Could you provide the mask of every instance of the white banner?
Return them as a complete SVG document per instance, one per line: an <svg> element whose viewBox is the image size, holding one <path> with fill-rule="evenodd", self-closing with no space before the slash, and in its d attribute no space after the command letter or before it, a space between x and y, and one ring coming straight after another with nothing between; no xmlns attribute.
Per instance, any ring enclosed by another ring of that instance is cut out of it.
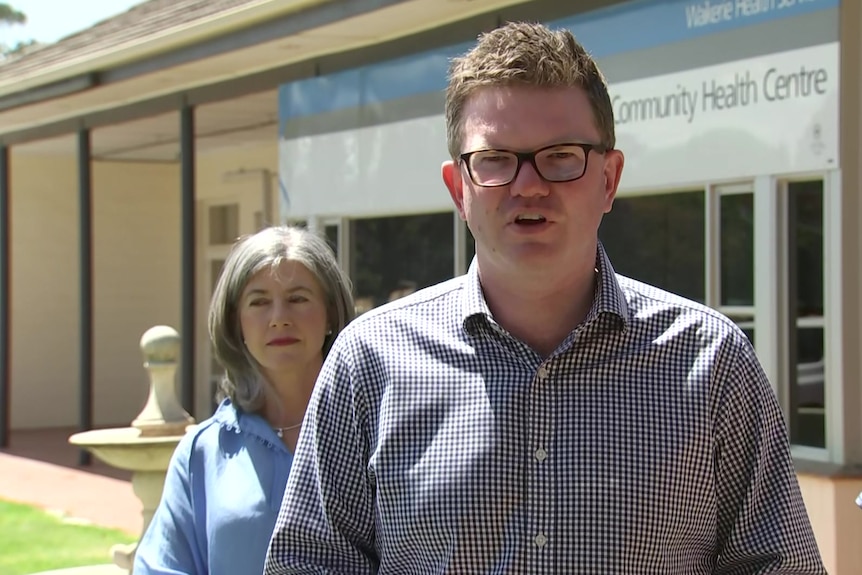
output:
<svg viewBox="0 0 862 575"><path fill-rule="evenodd" d="M681 183L838 168L838 134L839 44L822 45L629 82L612 83L610 87L616 122L617 145L625 154L627 160L622 182L623 189L663 187Z"/></svg>
<svg viewBox="0 0 862 575"><path fill-rule="evenodd" d="M838 168L838 43L822 45L629 82L610 84L616 121L617 145L627 157L620 189L666 188L715 180L748 178L761 175L832 169ZM280 182L282 216L298 217L317 215L377 216L453 209L440 175L440 163L447 158L443 115L434 116L280 141Z"/></svg>

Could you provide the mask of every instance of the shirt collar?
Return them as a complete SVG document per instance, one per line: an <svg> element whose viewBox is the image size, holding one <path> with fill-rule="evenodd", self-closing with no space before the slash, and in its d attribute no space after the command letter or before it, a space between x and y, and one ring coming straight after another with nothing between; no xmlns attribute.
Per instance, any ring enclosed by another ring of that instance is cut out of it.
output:
<svg viewBox="0 0 862 575"><path fill-rule="evenodd" d="M604 315L611 315L619 320L619 327L622 332L626 332L629 327L629 309L625 295L620 286L613 268L602 244L599 241L596 257L596 269L599 275L596 293L591 309L584 323L588 323ZM493 317L489 309L482 290L479 278L477 260L474 256L465 278L462 297L463 323L464 329L471 333L477 319L482 318L488 321L493 321Z"/></svg>
<svg viewBox="0 0 862 575"><path fill-rule="evenodd" d="M277 437L275 432L262 416L255 413L248 413L240 410L228 399L224 399L220 404L213 415L213 419L224 429L254 436L277 449L288 449Z"/></svg>
<svg viewBox="0 0 862 575"><path fill-rule="evenodd" d="M477 259L475 255L466 274L462 295L463 323L464 328L469 332L477 319L482 318L491 319L492 315L486 303L479 279Z"/></svg>
<svg viewBox="0 0 862 575"><path fill-rule="evenodd" d="M225 398L221 402L213 415L213 419L223 426L229 428L234 428L239 429L240 427L239 421L240 415L237 409L233 405L230 399Z"/></svg>
<svg viewBox="0 0 862 575"><path fill-rule="evenodd" d="M605 314L609 314L619 319L621 331L626 332L629 327L629 309L625 294L620 286L615 272L603 245L599 242L597 251L596 268L599 273L599 279L596 297L588 317L588 321Z"/></svg>

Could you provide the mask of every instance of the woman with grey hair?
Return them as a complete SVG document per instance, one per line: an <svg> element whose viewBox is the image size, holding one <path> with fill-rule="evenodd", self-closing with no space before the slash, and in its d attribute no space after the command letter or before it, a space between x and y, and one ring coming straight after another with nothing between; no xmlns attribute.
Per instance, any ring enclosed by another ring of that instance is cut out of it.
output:
<svg viewBox="0 0 862 575"><path fill-rule="evenodd" d="M297 227L271 227L237 242L225 262L212 299L209 314L209 332L215 355L226 372L220 391L220 404L214 415L186 435L175 450L168 472L161 502L138 547L133 572L137 575L262 573L267 548L282 498L306 405L323 362L336 336L355 315L350 285L326 242L315 234Z"/></svg>

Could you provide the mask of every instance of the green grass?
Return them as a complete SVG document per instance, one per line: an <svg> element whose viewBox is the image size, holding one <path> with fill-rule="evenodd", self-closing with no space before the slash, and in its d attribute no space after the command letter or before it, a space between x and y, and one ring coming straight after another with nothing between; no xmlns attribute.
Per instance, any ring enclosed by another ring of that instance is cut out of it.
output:
<svg viewBox="0 0 862 575"><path fill-rule="evenodd" d="M34 507L0 500L0 575L25 575L47 570L110 563L109 549L116 543L132 543L136 538L121 531L65 522L60 518Z"/></svg>

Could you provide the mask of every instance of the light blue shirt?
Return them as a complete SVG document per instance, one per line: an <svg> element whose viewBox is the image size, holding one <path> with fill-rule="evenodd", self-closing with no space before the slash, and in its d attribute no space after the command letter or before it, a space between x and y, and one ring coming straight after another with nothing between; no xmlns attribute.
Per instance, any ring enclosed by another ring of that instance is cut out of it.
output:
<svg viewBox="0 0 862 575"><path fill-rule="evenodd" d="M261 574L268 545L280 505L293 458L290 452L263 418L258 415L240 412L226 399L212 417L204 421L181 440L171 460L161 502L137 549L134 570L135 575L172 575L187 574L236 575Z"/></svg>

